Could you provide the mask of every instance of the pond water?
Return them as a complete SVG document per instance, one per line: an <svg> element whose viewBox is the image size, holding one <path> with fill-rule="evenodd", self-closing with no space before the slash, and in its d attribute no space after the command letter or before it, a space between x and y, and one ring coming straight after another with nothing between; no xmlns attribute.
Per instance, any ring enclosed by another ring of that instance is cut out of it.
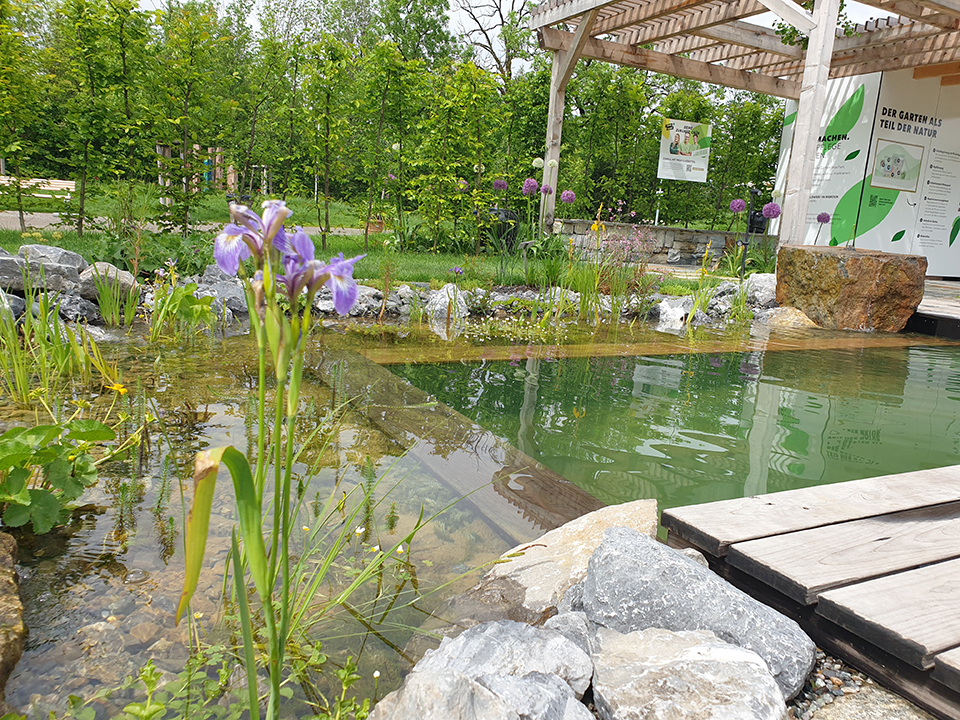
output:
<svg viewBox="0 0 960 720"><path fill-rule="evenodd" d="M957 463L958 439L954 424L960 409L960 348L931 339L822 333L763 337L714 335L685 339L637 329L604 344L590 330L571 338L568 345L500 344L462 338L454 343L362 327L346 335L328 331L306 366L300 429L304 438L317 426L329 429L304 447L296 472L303 490L305 527L315 523L315 502L374 483L377 506L365 508L363 528L340 568L348 578L374 545L389 546L409 532L419 517L441 513L416 535L400 571L384 577L379 593L357 597L360 620L343 611L316 627L331 658L359 657L359 695L383 695L399 685L409 661L405 650L416 629L444 599L472 584L477 576L464 574L494 560L507 549L600 505L589 493L605 503L655 496L663 507ZM256 388L255 352L248 336L162 346L130 340L103 348L119 363L129 394L67 395L126 415L128 431L149 414L157 417L142 455L101 467L101 480L85 494L73 525L45 536L20 535L23 600L30 634L24 654L7 687L7 702L37 717L64 708L68 693L85 697L118 683L152 657L169 679L183 668L192 639L230 643L222 628L222 567L236 519L230 483L221 478L214 503L206 565L194 601L195 622L174 627L173 614L183 581L182 526L192 491L192 461L197 450L228 443L251 453L255 429L251 400ZM8 422L35 423L35 414L0 408ZM132 697L128 691L97 707L105 717ZM440 399L440 406L396 375ZM355 400L351 409L337 410L346 397Z"/></svg>
<svg viewBox="0 0 960 720"><path fill-rule="evenodd" d="M655 497L664 508L960 463L960 347L920 347L778 350L627 357L531 358L463 363L393 365L390 369L493 432L514 442L518 448L608 504Z"/></svg>

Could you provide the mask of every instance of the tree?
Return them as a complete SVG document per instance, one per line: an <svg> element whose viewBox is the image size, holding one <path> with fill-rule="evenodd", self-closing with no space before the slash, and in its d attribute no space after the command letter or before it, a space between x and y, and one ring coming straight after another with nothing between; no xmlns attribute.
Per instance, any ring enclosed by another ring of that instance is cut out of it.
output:
<svg viewBox="0 0 960 720"><path fill-rule="evenodd" d="M497 73L504 88L508 87L514 77L517 61L529 59L534 45L533 35L528 26L531 4L526 0L455 0L463 19L462 36L478 53L477 64Z"/></svg>

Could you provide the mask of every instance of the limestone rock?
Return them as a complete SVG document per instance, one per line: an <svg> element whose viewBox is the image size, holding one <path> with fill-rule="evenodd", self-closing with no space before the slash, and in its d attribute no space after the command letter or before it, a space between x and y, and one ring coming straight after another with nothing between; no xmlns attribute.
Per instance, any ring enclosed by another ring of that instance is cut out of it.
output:
<svg viewBox="0 0 960 720"><path fill-rule="evenodd" d="M80 285L80 295L88 300L96 301L99 293L96 286L98 275L101 282L109 284L116 292L125 293L139 288L138 283L131 273L120 269L110 263L104 262L97 262L83 270L79 277Z"/></svg>
<svg viewBox="0 0 960 720"><path fill-rule="evenodd" d="M790 307L778 307L765 311L760 311L755 317L756 322L772 327L798 328L809 327L820 327L801 311L796 308Z"/></svg>
<svg viewBox="0 0 960 720"><path fill-rule="evenodd" d="M836 247L786 245L779 249L777 265L777 300L780 305L796 307L821 326L826 328L898 332L902 329L923 298L927 261L925 257Z"/></svg>
<svg viewBox="0 0 960 720"><path fill-rule="evenodd" d="M23 608L19 594L18 579L15 566L17 559L17 544L12 536L6 533L0 533L0 702L4 696L3 691L11 673L21 657L26 631L23 619Z"/></svg>
<svg viewBox="0 0 960 720"><path fill-rule="evenodd" d="M525 675L532 672L537 672L555 675L567 683L579 699L589 685L593 669L588 655L575 644L556 631L540 629L521 623L505 620L479 625L467 630L454 639L445 638L438 649L430 652L415 666L415 672L453 670L474 678L484 675Z"/></svg>
<svg viewBox="0 0 960 720"><path fill-rule="evenodd" d="M772 273L756 273L749 276L745 279L748 307L764 309L774 307L778 301L776 294L777 282L777 275Z"/></svg>
<svg viewBox="0 0 960 720"><path fill-rule="evenodd" d="M63 295L52 300L59 303L59 316L63 319L70 322L85 322L92 325L102 325L104 321L100 313L98 305L83 298L77 295Z"/></svg>
<svg viewBox="0 0 960 720"><path fill-rule="evenodd" d="M88 265L87 261L77 253L57 247L38 244L21 245L18 251L18 256L28 261L34 261L44 265L49 264L67 265L76 268L78 273L84 270Z"/></svg>
<svg viewBox="0 0 960 720"><path fill-rule="evenodd" d="M684 324L689 313L693 307L693 299L689 296L671 297L666 298L659 303L658 323L657 330L661 332L680 329Z"/></svg>
<svg viewBox="0 0 960 720"><path fill-rule="evenodd" d="M543 625L544 629L554 630L570 640L587 653L590 653L590 644L591 628L584 613L580 611L572 611L559 614L548 619Z"/></svg>
<svg viewBox="0 0 960 720"><path fill-rule="evenodd" d="M7 256L0 256L0 288L21 293L24 291L24 273L27 273L27 279L32 286L39 290L45 289L53 292L72 293L76 291L80 283L79 274L75 266L35 260L27 261L19 257Z"/></svg>
<svg viewBox="0 0 960 720"><path fill-rule="evenodd" d="M780 720L787 715L780 689L770 675L766 664L756 653L721 641L710 632L698 631L673 632L656 628L624 634L605 628L598 628L594 641L594 697L600 719L611 720Z"/></svg>
<svg viewBox="0 0 960 720"><path fill-rule="evenodd" d="M591 559L583 587L583 610L591 622L626 633L649 628L661 628L674 631L709 630L725 641L755 652L766 661L786 698L792 697L800 690L815 661L815 646L796 623L740 591L712 572L674 550L636 531L624 528L607 530L603 541Z"/></svg>
<svg viewBox="0 0 960 720"><path fill-rule="evenodd" d="M628 527L651 536L656 534L658 522L657 501L652 499L644 499L617 505L611 505L584 515L545 534L534 542L516 547L501 556L501 562L493 566L481 583L507 577L519 584L524 592L522 603L529 622L537 620L546 610L556 607L567 590L586 576L589 559L603 539L604 530L613 527Z"/></svg>
<svg viewBox="0 0 960 720"><path fill-rule="evenodd" d="M593 716L582 703L575 698L569 686L557 677L540 673L530 673L522 677L498 675L481 676L477 681L503 700L505 704L519 715L520 720L593 720Z"/></svg>
<svg viewBox="0 0 960 720"><path fill-rule="evenodd" d="M369 716L369 720L520 720L519 715L508 707L501 698L474 680L455 670L437 669L412 672L406 679L402 687L384 697Z"/></svg>

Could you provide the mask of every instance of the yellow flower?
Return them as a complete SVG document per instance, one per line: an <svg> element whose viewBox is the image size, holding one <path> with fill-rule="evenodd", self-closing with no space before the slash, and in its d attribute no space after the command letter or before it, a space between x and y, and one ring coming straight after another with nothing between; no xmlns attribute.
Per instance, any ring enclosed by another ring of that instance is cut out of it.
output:
<svg viewBox="0 0 960 720"><path fill-rule="evenodd" d="M125 395L128 391L126 387L122 383L116 382L112 384L105 387L108 389L113 390L121 395Z"/></svg>

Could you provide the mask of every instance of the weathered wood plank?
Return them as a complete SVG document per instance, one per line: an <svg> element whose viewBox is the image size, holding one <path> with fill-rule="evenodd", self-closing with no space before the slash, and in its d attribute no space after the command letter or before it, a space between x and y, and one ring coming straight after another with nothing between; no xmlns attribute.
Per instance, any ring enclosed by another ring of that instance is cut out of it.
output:
<svg viewBox="0 0 960 720"><path fill-rule="evenodd" d="M856 634L917 668L928 669L934 666L934 655L960 645L960 560L951 560L821 593L817 609L818 614Z"/></svg>
<svg viewBox="0 0 960 720"><path fill-rule="evenodd" d="M716 556L725 555L730 544L873 516L946 503L960 499L960 465L774 493L670 509L663 512L661 523L672 533L677 533L706 552Z"/></svg>
<svg viewBox="0 0 960 720"><path fill-rule="evenodd" d="M931 674L932 677L955 691L960 692L960 647L959 647L936 656L935 661L934 668Z"/></svg>
<svg viewBox="0 0 960 720"><path fill-rule="evenodd" d="M796 601L806 604L816 603L820 594L827 590L927 564L960 557L960 501L810 529L731 545L727 558L730 564L760 579Z"/></svg>
<svg viewBox="0 0 960 720"><path fill-rule="evenodd" d="M885 687L901 695L942 720L957 720L960 716L960 691L935 679L932 672L919 670L816 613L816 606L803 606L728 564L715 558L709 558L713 570L751 596L796 621L821 649L845 660Z"/></svg>

